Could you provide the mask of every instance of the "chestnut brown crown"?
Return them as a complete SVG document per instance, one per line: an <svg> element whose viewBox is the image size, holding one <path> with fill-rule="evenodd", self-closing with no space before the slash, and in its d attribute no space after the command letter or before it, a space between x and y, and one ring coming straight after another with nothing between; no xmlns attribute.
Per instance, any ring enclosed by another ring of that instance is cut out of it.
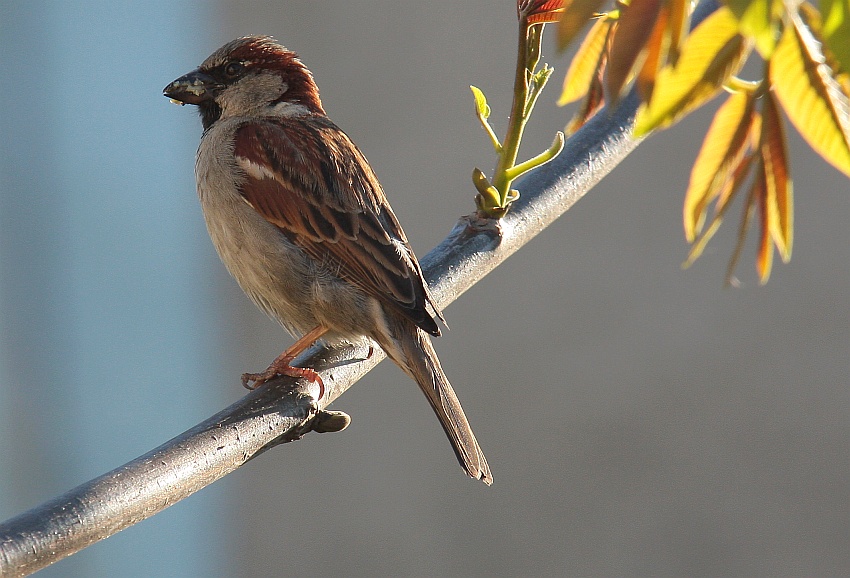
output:
<svg viewBox="0 0 850 578"><path fill-rule="evenodd" d="M294 52L287 49L269 36L247 36L229 42L214 52L195 70L175 80L164 89L165 96L181 103L198 105L202 121L205 130L222 117L238 116L291 115L325 115L316 84L311 73Z"/></svg>

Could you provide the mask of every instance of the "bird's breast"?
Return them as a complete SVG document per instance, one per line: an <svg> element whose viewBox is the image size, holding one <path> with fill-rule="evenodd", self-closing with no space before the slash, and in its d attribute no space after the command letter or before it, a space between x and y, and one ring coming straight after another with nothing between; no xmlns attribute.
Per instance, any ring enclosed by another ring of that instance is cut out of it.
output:
<svg viewBox="0 0 850 578"><path fill-rule="evenodd" d="M246 294L264 311L294 333L304 333L317 324L310 302L311 288L315 278L315 267L310 259L301 249L289 242L277 227L265 219L246 202L239 191L240 174L233 158L232 146L228 147L227 135L213 127L205 135L199 148L196 169L198 193L208 231L215 248L225 266Z"/></svg>
<svg viewBox="0 0 850 578"><path fill-rule="evenodd" d="M354 340L365 334L371 336L382 323L382 308L376 300L354 284L338 277L338 268L331 263L316 260L288 239L278 227L267 220L248 203L240 192L239 185L245 176L236 164L232 143L236 127L231 130L226 122L207 131L199 148L196 169L198 192L209 235L222 261L243 290L260 308L294 334L303 334L322 323L331 330L326 340Z"/></svg>

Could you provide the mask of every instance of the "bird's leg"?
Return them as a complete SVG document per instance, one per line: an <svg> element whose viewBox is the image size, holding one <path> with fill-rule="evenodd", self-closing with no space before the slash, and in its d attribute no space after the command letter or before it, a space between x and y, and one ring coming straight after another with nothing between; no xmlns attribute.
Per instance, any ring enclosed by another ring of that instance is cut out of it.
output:
<svg viewBox="0 0 850 578"><path fill-rule="evenodd" d="M303 377L312 382L317 382L320 387L319 400L324 394L324 385L322 379L314 369L294 367L290 365L291 361L324 335L328 331L327 327L320 325L301 337L291 346L282 353L270 364L266 370L260 373L246 373L242 375L242 385L248 389L254 389L277 376L282 375L293 377Z"/></svg>

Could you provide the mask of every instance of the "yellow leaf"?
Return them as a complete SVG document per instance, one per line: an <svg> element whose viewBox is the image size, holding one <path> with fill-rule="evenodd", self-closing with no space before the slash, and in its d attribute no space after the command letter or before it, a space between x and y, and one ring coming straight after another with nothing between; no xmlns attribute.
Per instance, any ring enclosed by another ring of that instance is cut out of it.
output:
<svg viewBox="0 0 850 578"><path fill-rule="evenodd" d="M627 83L635 71L640 69L646 56L646 44L652 34L661 4L661 0L631 0L630 4L622 9L618 25L612 39L606 74L606 97L612 107L618 102Z"/></svg>
<svg viewBox="0 0 850 578"><path fill-rule="evenodd" d="M558 24L556 41L558 50L563 51L596 13L600 11L606 0L573 0L565 6L565 10Z"/></svg>
<svg viewBox="0 0 850 578"><path fill-rule="evenodd" d="M776 44L776 40L782 7L782 0L724 0L726 4L739 21L739 30L742 35L753 38L757 49L763 58L769 58Z"/></svg>
<svg viewBox="0 0 850 578"><path fill-rule="evenodd" d="M564 132L568 135L571 135L584 125L601 107L604 101L604 91L600 76L597 74L591 81L589 90L582 100L578 110L566 127Z"/></svg>
<svg viewBox="0 0 850 578"><path fill-rule="evenodd" d="M491 113L490 108L482 91L477 87L470 85L470 88L473 93L476 112L477 115L483 119L488 119Z"/></svg>
<svg viewBox="0 0 850 578"><path fill-rule="evenodd" d="M729 176L724 181L718 193L713 216L711 221L706 229L700 233L692 244L688 258L684 265L686 267L690 266L701 254L709 241L717 231L731 203L730 203L747 179L756 156L753 152L744 153L743 159L737 161L737 166L729 170ZM747 142L741 150L753 150L758 147L760 139L761 116L757 111L751 109L749 124L749 134L745 137ZM728 281L741 250L743 242L741 237L730 265L730 273L726 276ZM745 218L739 235L746 235L746 227L749 217ZM752 199L752 192L745 203L749 205Z"/></svg>
<svg viewBox="0 0 850 578"><path fill-rule="evenodd" d="M793 185L787 161L786 143L780 115L773 95L769 94L764 98L762 132L760 151L763 161L765 188L765 201L768 230L784 262L789 262L793 241Z"/></svg>
<svg viewBox="0 0 850 578"><path fill-rule="evenodd" d="M737 93L730 96L716 113L693 167L683 209L685 235L688 242L693 242L702 229L708 205L718 194L724 184L730 177L730 172L735 170L742 161L748 141L748 136L751 124L754 98L748 93Z"/></svg>
<svg viewBox="0 0 850 578"><path fill-rule="evenodd" d="M732 198L743 183L750 171L754 156L751 154L746 156L727 179L718 198L713 217L708 226L698 236L693 242L687 259L682 267L689 267L702 253L706 245L719 228L729 206L728 200Z"/></svg>
<svg viewBox="0 0 850 578"><path fill-rule="evenodd" d="M850 2L846 0L820 0L824 20L823 27L823 34L826 42L840 64L843 71L850 71Z"/></svg>
<svg viewBox="0 0 850 578"><path fill-rule="evenodd" d="M827 63L819 41L797 14L792 14L792 25L787 26L770 61L770 79L777 97L792 123L814 150L839 170L850 176L850 102Z"/></svg>
<svg viewBox="0 0 850 578"><path fill-rule="evenodd" d="M718 194L715 209L716 212L723 212L748 174L750 166L756 155L750 153L738 166L733 173L731 178L723 186ZM753 151L757 150L761 139L761 114L754 110L752 114L749 135L749 149Z"/></svg>
<svg viewBox="0 0 850 578"><path fill-rule="evenodd" d="M563 91L557 104L561 106L579 99L586 94L601 62L611 24L607 19L601 18L595 23L586 36L572 60L564 80Z"/></svg>
<svg viewBox="0 0 850 578"><path fill-rule="evenodd" d="M826 65L832 70L835 78L844 94L850 96L850 20L845 20L845 15L850 16L850 0L837 0L831 7L829 0L822 2L827 20L822 19L821 14L815 7L807 3L803 3L798 6L800 16L815 38L823 40L822 50ZM841 8L836 9L835 5L844 4Z"/></svg>
<svg viewBox="0 0 850 578"><path fill-rule="evenodd" d="M643 103L638 111L634 132L635 136L642 136L654 129L667 127L710 99L719 91L725 81L740 69L751 46L738 32L737 21L727 8L721 7L702 22L685 40L676 66L665 66L657 76L652 98L648 103Z"/></svg>

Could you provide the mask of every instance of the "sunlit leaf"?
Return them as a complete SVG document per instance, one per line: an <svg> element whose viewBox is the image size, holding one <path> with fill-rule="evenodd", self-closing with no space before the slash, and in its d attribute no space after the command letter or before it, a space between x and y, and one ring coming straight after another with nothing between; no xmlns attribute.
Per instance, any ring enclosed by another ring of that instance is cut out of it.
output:
<svg viewBox="0 0 850 578"><path fill-rule="evenodd" d="M557 36L556 43L559 51L563 51L575 37L589 22L592 17L601 10L604 5L606 0L569 0L566 4L557 29Z"/></svg>
<svg viewBox="0 0 850 578"><path fill-rule="evenodd" d="M752 152L746 152L741 160L737 160L730 164L730 169L718 193L711 222L697 237L693 243L687 260L684 264L685 267L690 266L701 254L708 242L718 229L732 201L747 180L757 156ZM745 136L746 142L742 146L742 150L753 151L757 149L761 138L761 115L751 107L749 115L749 134ZM739 235L746 235L746 227L739 231ZM750 204L752 197L751 191L746 202ZM734 255L733 261L737 260L738 255ZM746 226L746 221L742 223L742 227ZM741 246L735 252L740 253ZM742 246L743 240L739 240ZM734 268L734 263L730 268Z"/></svg>
<svg viewBox="0 0 850 578"><path fill-rule="evenodd" d="M666 60L666 53L669 45L668 36L668 24L669 10L667 6L661 6L651 35L647 42L644 61L636 77L636 84L639 95L644 102L650 100L654 87L656 77Z"/></svg>
<svg viewBox="0 0 850 578"><path fill-rule="evenodd" d="M715 213L722 213L734 197L749 173L749 169L757 155L751 153L746 155L745 159L735 168L730 179L726 180L717 196L717 201L715 205ZM759 145L761 138L761 114L753 110L750 122L749 142L748 148L752 151L758 150Z"/></svg>
<svg viewBox="0 0 850 578"><path fill-rule="evenodd" d="M693 242L702 228L709 203L717 196L724 184L730 177L730 171L734 171L743 158L751 125L754 99L749 93L737 93L730 96L717 112L709 129L693 166L683 209L685 235L688 242Z"/></svg>
<svg viewBox="0 0 850 578"><path fill-rule="evenodd" d="M820 4L823 17L823 35L826 43L845 72L850 72L850 2L846 0L821 0Z"/></svg>
<svg viewBox="0 0 850 578"><path fill-rule="evenodd" d="M710 223L696 238L693 242L687 259L682 267L689 267L702 253L707 244L717 231L730 205L728 201L733 197L747 178L755 156L750 154L733 170L731 176L727 178L722 188L715 207L715 212Z"/></svg>
<svg viewBox="0 0 850 578"><path fill-rule="evenodd" d="M699 237L697 237L691 245L687 258L682 265L683 268L688 268L701 256L705 248L720 226L722 222L723 214L716 214L708 226Z"/></svg>
<svg viewBox="0 0 850 578"><path fill-rule="evenodd" d="M727 268L726 283L730 285L737 285L734 276L734 270L739 260L743 249L747 234L756 206L755 199L758 193L757 189L758 183L757 178L751 187L746 199L742 216L737 235L737 241Z"/></svg>
<svg viewBox="0 0 850 578"><path fill-rule="evenodd" d="M668 0L667 4L669 12L667 25L668 31L668 35L667 62L672 65L676 64L682 43L688 32L690 24L691 6L690 0Z"/></svg>
<svg viewBox="0 0 850 578"><path fill-rule="evenodd" d="M766 200L767 190L765 179L765 174L763 170L758 170L753 186L752 203L756 205L758 211L760 226L760 231L759 248L756 261L756 267L761 284L765 284L768 280L772 269L773 253L773 241L770 233L769 218L769 211Z"/></svg>
<svg viewBox="0 0 850 578"><path fill-rule="evenodd" d="M592 27L579 47L572 61L565 77L562 92L558 102L559 106L578 100L586 94L594 77L597 73L611 26L611 22L603 18L597 21Z"/></svg>
<svg viewBox="0 0 850 578"><path fill-rule="evenodd" d="M535 24L557 22L560 18L565 9L564 6L567 0L520 0L518 3L519 14L525 13L528 24ZM520 4L528 4L528 6L524 11Z"/></svg>
<svg viewBox="0 0 850 578"><path fill-rule="evenodd" d="M657 76L652 98L649 103L642 104L638 112L634 134L641 137L654 129L669 126L714 96L726 80L740 69L750 48L749 44L737 31L737 21L727 8L721 7L702 22L684 41L677 65L664 67Z"/></svg>
<svg viewBox="0 0 850 578"><path fill-rule="evenodd" d="M775 93L792 123L815 151L841 171L850 176L850 102L827 64L819 42L798 15L794 13L791 25L787 26L770 61L770 77Z"/></svg>
<svg viewBox="0 0 850 578"><path fill-rule="evenodd" d="M789 171L785 137L777 105L771 93L764 97L762 136L760 149L763 161L765 192L765 204L768 230L784 262L790 259L793 241L793 184Z"/></svg>
<svg viewBox="0 0 850 578"><path fill-rule="evenodd" d="M571 135L584 125L602 106L604 102L604 91L601 74L597 74L592 80L588 90L581 102L578 110L566 127L564 132L568 135ZM604 67L604 58L601 64Z"/></svg>
<svg viewBox="0 0 850 578"><path fill-rule="evenodd" d="M661 0L631 0L630 4L622 9L617 28L613 36L612 43L609 53L608 66L606 76L606 97L610 105L614 106L619 99L627 83L632 76L642 65L647 53L646 44L652 35L662 2Z"/></svg>
<svg viewBox="0 0 850 578"><path fill-rule="evenodd" d="M496 207L501 205L501 199L498 190L491 183L481 170L476 167L473 172L472 177L473 183L480 194L485 207Z"/></svg>
<svg viewBox="0 0 850 578"><path fill-rule="evenodd" d="M491 110L482 91L478 88L474 86L470 86L470 88L473 93L476 112L481 118L486 119L491 115Z"/></svg>
<svg viewBox="0 0 850 578"><path fill-rule="evenodd" d="M845 21L845 15L850 12L850 0L843 0L844 6L838 9L831 8L831 17L828 22L824 22L820 12L812 5L804 2L798 5L799 14L803 21L807 25L815 39L823 42L821 48L826 64L832 71L844 94L850 96L850 22Z"/></svg>
<svg viewBox="0 0 850 578"><path fill-rule="evenodd" d="M780 21L778 17L782 9L782 0L724 0L726 4L739 21L739 29L741 34L755 39L755 45L760 54L765 58L769 58L776 44L777 32Z"/></svg>

